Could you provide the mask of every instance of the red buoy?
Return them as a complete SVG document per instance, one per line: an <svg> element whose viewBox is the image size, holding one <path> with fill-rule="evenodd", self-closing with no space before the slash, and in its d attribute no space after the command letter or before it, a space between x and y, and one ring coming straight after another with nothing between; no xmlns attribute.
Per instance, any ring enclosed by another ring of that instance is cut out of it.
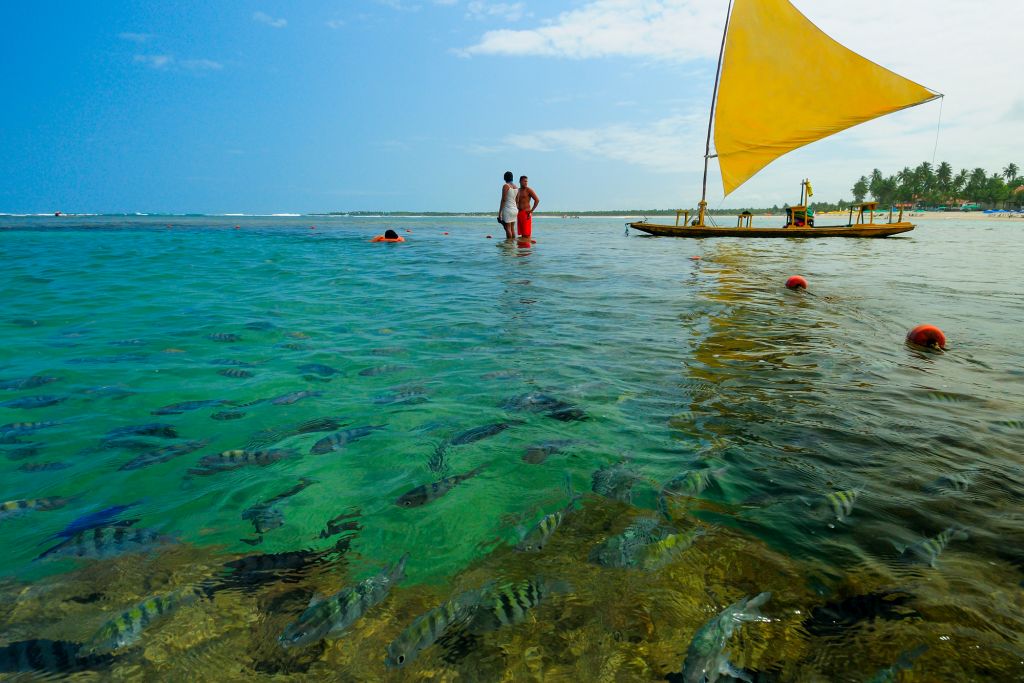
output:
<svg viewBox="0 0 1024 683"><path fill-rule="evenodd" d="M446 232L441 233L444 235L448 235L449 234L446 230Z"/></svg>
<svg viewBox="0 0 1024 683"><path fill-rule="evenodd" d="M404 230L408 233L412 233L412 231L413 230L409 229Z"/></svg>
<svg viewBox="0 0 1024 683"><path fill-rule="evenodd" d="M240 226L239 225L235 225L234 228L236 230L240 229Z"/></svg>
<svg viewBox="0 0 1024 683"><path fill-rule="evenodd" d="M695 260L693 261L700 260L701 260L701 257L696 255L690 257L690 260Z"/></svg>
<svg viewBox="0 0 1024 683"><path fill-rule="evenodd" d="M918 325L909 332L906 339L908 343L918 346L945 350L946 346L946 339L944 334L938 327L931 325Z"/></svg>
<svg viewBox="0 0 1024 683"><path fill-rule="evenodd" d="M788 289L807 289L808 284L805 278L801 276L795 275L787 278L785 285Z"/></svg>

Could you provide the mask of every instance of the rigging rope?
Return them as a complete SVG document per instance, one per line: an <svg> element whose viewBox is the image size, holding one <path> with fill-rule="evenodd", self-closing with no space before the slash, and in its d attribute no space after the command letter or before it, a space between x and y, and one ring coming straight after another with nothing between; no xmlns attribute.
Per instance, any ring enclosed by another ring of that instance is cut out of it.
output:
<svg viewBox="0 0 1024 683"><path fill-rule="evenodd" d="M944 95L941 95L939 99L940 99L940 108L938 118L935 142L933 149L933 154L932 163L933 167L935 162L937 152L937 148L939 140L939 135L941 127L942 111L943 104L944 100Z"/></svg>

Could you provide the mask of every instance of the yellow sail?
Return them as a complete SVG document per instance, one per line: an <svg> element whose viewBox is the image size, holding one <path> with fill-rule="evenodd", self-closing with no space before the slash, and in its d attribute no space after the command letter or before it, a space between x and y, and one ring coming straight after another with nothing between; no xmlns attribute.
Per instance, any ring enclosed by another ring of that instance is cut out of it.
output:
<svg viewBox="0 0 1024 683"><path fill-rule="evenodd" d="M877 65L836 42L803 16L788 0L735 0L727 33L715 118L715 144L726 196L776 158L795 149L871 119L939 97L937 93Z"/></svg>

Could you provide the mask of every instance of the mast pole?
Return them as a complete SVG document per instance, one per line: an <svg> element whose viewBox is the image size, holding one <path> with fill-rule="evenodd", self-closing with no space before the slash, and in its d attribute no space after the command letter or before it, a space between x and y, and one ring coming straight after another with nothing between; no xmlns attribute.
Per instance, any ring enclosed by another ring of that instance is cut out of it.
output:
<svg viewBox="0 0 1024 683"><path fill-rule="evenodd" d="M705 222L707 179L710 156L710 148L713 122L722 65L729 21L731 13L732 0L729 0L720 48L720 52L718 60L709 115L709 120L704 163L701 200L699 204L699 225L704 226Z"/></svg>

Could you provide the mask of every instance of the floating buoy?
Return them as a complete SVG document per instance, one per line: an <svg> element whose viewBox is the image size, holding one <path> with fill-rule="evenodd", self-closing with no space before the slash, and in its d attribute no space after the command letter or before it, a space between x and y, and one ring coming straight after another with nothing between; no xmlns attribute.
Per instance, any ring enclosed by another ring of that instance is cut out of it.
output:
<svg viewBox="0 0 1024 683"><path fill-rule="evenodd" d="M690 260L695 260L693 261L701 260L701 257L696 255L690 257Z"/></svg>
<svg viewBox="0 0 1024 683"><path fill-rule="evenodd" d="M239 225L235 225L234 228L236 230L240 229L240 226Z"/></svg>
<svg viewBox="0 0 1024 683"><path fill-rule="evenodd" d="M408 233L412 233L412 230L410 229L406 229L405 232Z"/></svg>
<svg viewBox="0 0 1024 683"><path fill-rule="evenodd" d="M487 240L488 239L492 239L492 236L490 235L486 235Z"/></svg>
<svg viewBox="0 0 1024 683"><path fill-rule="evenodd" d="M805 278L801 276L795 275L787 278L785 285L788 289L807 289L808 284Z"/></svg>
<svg viewBox="0 0 1024 683"><path fill-rule="evenodd" d="M441 233L444 235L448 235L450 233L446 232Z"/></svg>
<svg viewBox="0 0 1024 683"><path fill-rule="evenodd" d="M314 226L309 226L310 231L311 230L315 230L317 228Z"/></svg>
<svg viewBox="0 0 1024 683"><path fill-rule="evenodd" d="M946 346L946 339L944 334L938 327L931 325L918 325L908 332L906 339L908 343L918 346L945 350Z"/></svg>

